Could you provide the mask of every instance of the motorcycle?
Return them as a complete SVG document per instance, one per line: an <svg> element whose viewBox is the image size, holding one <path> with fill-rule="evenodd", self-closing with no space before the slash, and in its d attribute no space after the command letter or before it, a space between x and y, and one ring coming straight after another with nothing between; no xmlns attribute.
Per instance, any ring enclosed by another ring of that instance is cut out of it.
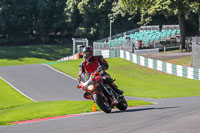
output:
<svg viewBox="0 0 200 133"><path fill-rule="evenodd" d="M82 73L80 77L80 82L78 86L76 87L82 88L83 91L87 92L87 98L94 101L99 107L100 109L106 113L110 113L115 106L120 110L126 110L128 105L123 95L120 95L115 92L108 84L105 84L103 79L99 71L94 71L96 72L89 74L91 73L86 72Z"/></svg>

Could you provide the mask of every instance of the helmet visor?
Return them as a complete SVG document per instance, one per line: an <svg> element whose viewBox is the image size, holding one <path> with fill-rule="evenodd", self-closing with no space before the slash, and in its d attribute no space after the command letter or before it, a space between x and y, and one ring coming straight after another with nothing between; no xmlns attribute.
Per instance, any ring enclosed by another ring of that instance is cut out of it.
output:
<svg viewBox="0 0 200 133"><path fill-rule="evenodd" d="M91 53L89 52L85 52L87 53L83 53L83 57L86 58L90 57L91 55Z"/></svg>

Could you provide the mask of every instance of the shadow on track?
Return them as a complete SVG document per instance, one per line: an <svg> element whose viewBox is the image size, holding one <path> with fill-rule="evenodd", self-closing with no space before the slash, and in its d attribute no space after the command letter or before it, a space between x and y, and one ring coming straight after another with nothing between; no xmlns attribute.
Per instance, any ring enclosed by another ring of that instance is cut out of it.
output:
<svg viewBox="0 0 200 133"><path fill-rule="evenodd" d="M144 108L136 109L138 108L134 109L130 109L123 111L118 110L120 111L115 111L111 113L118 113L131 112L143 111L152 110L157 110L168 109L181 108L179 107L163 107L159 108L155 107L156 108Z"/></svg>

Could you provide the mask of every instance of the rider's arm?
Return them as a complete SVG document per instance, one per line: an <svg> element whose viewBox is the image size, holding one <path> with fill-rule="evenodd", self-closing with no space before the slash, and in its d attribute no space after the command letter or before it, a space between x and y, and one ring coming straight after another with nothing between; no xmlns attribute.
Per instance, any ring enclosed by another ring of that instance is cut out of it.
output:
<svg viewBox="0 0 200 133"><path fill-rule="evenodd" d="M98 60L101 66L102 66L104 70L106 70L110 67L109 66L107 62L103 57L104 56L98 56Z"/></svg>
<svg viewBox="0 0 200 133"><path fill-rule="evenodd" d="M80 77L83 72L85 72L85 70L82 63L79 65L79 69L78 80L80 80Z"/></svg>

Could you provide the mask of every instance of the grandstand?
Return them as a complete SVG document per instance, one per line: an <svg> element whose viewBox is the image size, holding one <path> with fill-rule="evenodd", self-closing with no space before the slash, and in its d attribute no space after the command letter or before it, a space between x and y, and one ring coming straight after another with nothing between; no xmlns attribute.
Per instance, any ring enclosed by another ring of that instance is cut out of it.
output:
<svg viewBox="0 0 200 133"><path fill-rule="evenodd" d="M180 46L179 39L180 41L180 30L179 25L163 25L162 27L162 31L159 27L159 25L155 25L151 26L142 26L138 29L140 30L135 30L135 32L123 34L119 34L122 36L118 37L120 36L115 37L113 40L110 40L102 42L101 41L93 43L94 49L113 49L117 50L120 49L127 50L131 52L133 52L133 49L155 48L159 48L162 49L164 45L165 46Z"/></svg>

